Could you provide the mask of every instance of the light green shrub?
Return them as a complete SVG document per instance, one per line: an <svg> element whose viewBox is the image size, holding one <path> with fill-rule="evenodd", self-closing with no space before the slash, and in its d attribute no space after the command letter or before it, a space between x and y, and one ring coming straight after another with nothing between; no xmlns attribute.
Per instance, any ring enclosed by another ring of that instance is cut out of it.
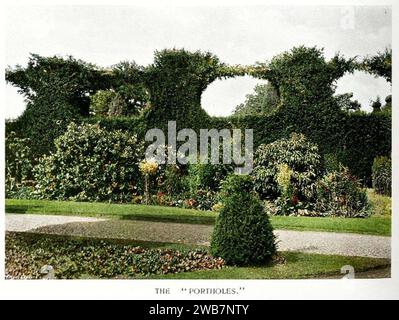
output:
<svg viewBox="0 0 399 320"><path fill-rule="evenodd" d="M130 201L140 182L140 176L138 165L143 154L143 144L138 142L136 137L122 131L106 131L98 125L85 124L79 125L71 122L66 133L55 140L55 152L43 157L35 168L36 192L39 198L47 199L56 199L86 201Z"/></svg>

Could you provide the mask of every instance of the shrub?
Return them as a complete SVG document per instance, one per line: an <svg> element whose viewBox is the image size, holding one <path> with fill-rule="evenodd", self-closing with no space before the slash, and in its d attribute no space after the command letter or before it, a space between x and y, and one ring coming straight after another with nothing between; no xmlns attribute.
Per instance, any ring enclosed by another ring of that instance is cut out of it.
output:
<svg viewBox="0 0 399 320"><path fill-rule="evenodd" d="M221 182L227 177L227 175L233 172L233 168L231 165L215 164L209 164L190 164L188 168L188 173L189 185L191 193L195 194L197 190L202 189L202 190L219 191Z"/></svg>
<svg viewBox="0 0 399 320"><path fill-rule="evenodd" d="M211 248L213 255L223 258L227 264L238 265L256 265L265 263L271 260L276 251L275 237L273 233L273 229L260 201L257 196L253 194L253 184L250 176L238 175L230 175L222 185L222 189L220 194L222 205L215 227L212 237Z"/></svg>
<svg viewBox="0 0 399 320"><path fill-rule="evenodd" d="M252 174L254 177L254 188L262 198L275 199L281 194L281 190L279 189L277 180L279 169L281 165L287 165L291 171L290 176L290 180L292 187L291 193L301 199L312 199L315 191L315 183L321 171L321 158L318 152L318 147L306 139L304 135L292 133L289 139L284 138L269 144L259 146L255 153L254 160L254 169Z"/></svg>
<svg viewBox="0 0 399 320"><path fill-rule="evenodd" d="M16 136L15 132L11 132L6 138L5 142L6 152L6 173L5 177L6 185L6 197L13 197L13 193L17 191L21 186L21 184L25 182L32 177L32 154L30 146L30 139L25 138L20 138ZM25 188L23 193L24 195L26 190Z"/></svg>
<svg viewBox="0 0 399 320"><path fill-rule="evenodd" d="M332 172L323 177L317 184L317 195L316 210L318 210L320 215L327 216L354 217L367 217L370 213L368 200L366 190L362 188L360 182L351 174L347 168L342 167L340 172Z"/></svg>
<svg viewBox="0 0 399 320"><path fill-rule="evenodd" d="M106 131L98 125L85 124L80 125L71 122L66 133L55 140L55 152L42 158L35 169L35 176L37 181L36 192L40 198L59 199L65 199L83 201L130 201L140 179L138 165L142 152L143 145L137 141L136 137L121 131Z"/></svg>
<svg viewBox="0 0 399 320"><path fill-rule="evenodd" d="M372 177L373 187L376 193L391 196L391 159L387 157L383 156L375 158L373 163L372 170Z"/></svg>
<svg viewBox="0 0 399 320"><path fill-rule="evenodd" d="M167 164L158 179L158 183L160 187L160 189L164 191L168 196L174 197L179 195L187 191L187 181L184 170L181 165Z"/></svg>

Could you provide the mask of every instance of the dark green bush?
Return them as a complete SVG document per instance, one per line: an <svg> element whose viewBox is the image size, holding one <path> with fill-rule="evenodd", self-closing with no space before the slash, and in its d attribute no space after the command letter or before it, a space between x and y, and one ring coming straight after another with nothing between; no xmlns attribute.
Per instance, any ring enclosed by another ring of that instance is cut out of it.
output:
<svg viewBox="0 0 399 320"><path fill-rule="evenodd" d="M343 167L341 171L329 173L317 183L317 196L316 209L321 216L333 216L353 218L354 217L367 217L370 213L368 200L366 192L362 187L359 181L352 175L350 173L348 169Z"/></svg>
<svg viewBox="0 0 399 320"><path fill-rule="evenodd" d="M236 265L258 265L266 263L272 259L276 252L276 245L272 227L268 217L264 210L260 200L253 193L253 185L251 176L237 175L234 174L229 176L223 184L220 196L223 206L218 216L212 237L211 248L212 254L223 258L227 264Z"/></svg>
<svg viewBox="0 0 399 320"><path fill-rule="evenodd" d="M254 176L254 188L262 198L275 199L282 193L278 186L277 179L280 166L286 164L292 172L290 181L293 189L291 193L296 196L301 200L311 199L314 195L316 181L321 172L321 158L318 152L318 147L306 139L304 135L293 133L289 139L281 139L270 144L262 145L256 150L254 157L254 167L252 175Z"/></svg>
<svg viewBox="0 0 399 320"><path fill-rule="evenodd" d="M233 168L231 165L215 164L209 164L190 164L188 167L188 175L190 191L194 194L198 189L214 191L216 192L219 191L221 182L227 177L227 175L233 172Z"/></svg>
<svg viewBox="0 0 399 320"><path fill-rule="evenodd" d="M392 185L391 181L392 169L391 159L388 157L382 156L384 157L379 157L375 158L373 163L372 170L372 175L373 187L376 193L391 196L391 191Z"/></svg>
<svg viewBox="0 0 399 320"><path fill-rule="evenodd" d="M102 128L97 124L88 124L78 125L71 122L66 133L55 140L55 152L41 159L35 169L35 177L37 182L36 191L38 197L46 199L54 199L86 201L130 201L133 195L137 190L137 185L141 180L138 164L143 154L143 144L138 142L136 136L120 131L108 131Z"/></svg>

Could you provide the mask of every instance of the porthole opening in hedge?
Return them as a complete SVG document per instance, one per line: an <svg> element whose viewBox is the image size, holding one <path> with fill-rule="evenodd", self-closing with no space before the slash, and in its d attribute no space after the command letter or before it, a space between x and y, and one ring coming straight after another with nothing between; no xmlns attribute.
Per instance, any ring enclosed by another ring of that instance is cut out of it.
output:
<svg viewBox="0 0 399 320"><path fill-rule="evenodd" d="M202 93L201 104L202 108L211 116L227 116L232 115L237 106L244 103L248 94L252 94L256 85L268 83L267 81L254 78L250 76L239 77L226 79L216 80L208 86L206 90Z"/></svg>
<svg viewBox="0 0 399 320"><path fill-rule="evenodd" d="M338 80L336 84L337 88L336 91L336 95L339 95L347 93L353 93L353 97L350 99L353 101L357 100L361 106L361 110L369 112L373 111L372 105L376 100L379 96L382 109L386 103L386 97L391 95L391 84L381 77L377 78L370 74L360 71L356 71L352 74L347 74Z"/></svg>

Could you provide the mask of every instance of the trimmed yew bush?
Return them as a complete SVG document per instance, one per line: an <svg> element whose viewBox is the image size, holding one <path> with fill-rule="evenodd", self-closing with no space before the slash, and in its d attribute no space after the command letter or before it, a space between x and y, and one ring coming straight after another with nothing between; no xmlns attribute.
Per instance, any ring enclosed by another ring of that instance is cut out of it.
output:
<svg viewBox="0 0 399 320"><path fill-rule="evenodd" d="M215 229L212 236L211 249L213 255L223 258L227 264L234 265L258 265L266 263L272 259L276 252L276 245L272 227L267 214L264 211L262 204L259 199L253 192L253 188L252 177L245 175L238 175L232 174L222 184L222 188L220 198L223 206L216 221Z"/></svg>
<svg viewBox="0 0 399 320"><path fill-rule="evenodd" d="M37 197L45 199L52 199L86 201L130 201L137 188L140 178L138 165L143 154L143 145L137 141L136 137L126 132L117 130L108 132L97 124L86 124L78 125L72 122L68 127L66 133L55 140L55 152L41 159L35 169L35 177L37 182L36 189Z"/></svg>

